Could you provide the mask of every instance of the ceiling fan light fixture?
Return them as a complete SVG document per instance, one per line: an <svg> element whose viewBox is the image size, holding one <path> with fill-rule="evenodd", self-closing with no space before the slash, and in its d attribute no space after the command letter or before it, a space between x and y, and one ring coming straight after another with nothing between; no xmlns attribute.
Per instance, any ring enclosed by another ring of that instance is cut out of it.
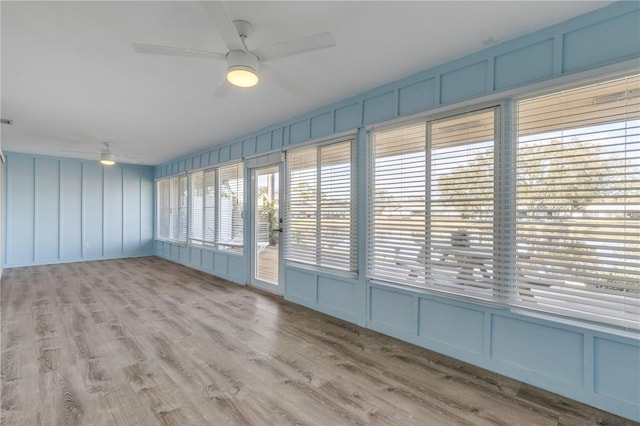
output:
<svg viewBox="0 0 640 426"><path fill-rule="evenodd" d="M257 71L259 62L257 57L252 53L239 50L234 50L227 53L227 65L228 65L226 77L228 82L238 87L248 88L253 87L258 84L259 80Z"/></svg>
<svg viewBox="0 0 640 426"><path fill-rule="evenodd" d="M232 84L239 87L246 88L255 87L258 83L259 79L255 71L248 67L240 66L233 66L228 69L227 74L227 80Z"/></svg>
<svg viewBox="0 0 640 426"><path fill-rule="evenodd" d="M115 155L108 151L102 153L100 162L101 164L110 166L115 164Z"/></svg>

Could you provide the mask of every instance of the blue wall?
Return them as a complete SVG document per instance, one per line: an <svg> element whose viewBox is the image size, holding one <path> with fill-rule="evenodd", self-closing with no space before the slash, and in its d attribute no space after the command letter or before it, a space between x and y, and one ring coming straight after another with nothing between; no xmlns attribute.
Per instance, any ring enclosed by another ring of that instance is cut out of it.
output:
<svg viewBox="0 0 640 426"><path fill-rule="evenodd" d="M352 276L285 265L285 299L511 377L626 417L640 421L640 335L634 331L623 331L502 308L369 280L362 274ZM367 126L413 115L446 110L488 101L505 103L503 133L509 137L511 130L509 103L512 95L558 84L640 67L640 2L617 2L599 10L442 65L272 126L240 139L155 167L156 178L274 151L347 131L358 132L359 180L366 183ZM206 271L243 283L247 281L248 256L240 258L157 242L155 254ZM358 229L359 241L359 271L366 269L366 210L360 208ZM366 186L361 184L359 198L366 201Z"/></svg>
<svg viewBox="0 0 640 426"><path fill-rule="evenodd" d="M6 153L5 178L5 252L4 266L9 267L144 255L153 254L153 171L151 167L117 165L112 167L104 167L96 161L86 161L12 153Z"/></svg>
<svg viewBox="0 0 640 426"><path fill-rule="evenodd" d="M232 252L224 251L219 251L208 248L187 246L173 243L166 241L155 241L155 254L159 256L190 267L204 271L236 283L243 284L247 283L248 279L247 264L243 256Z"/></svg>

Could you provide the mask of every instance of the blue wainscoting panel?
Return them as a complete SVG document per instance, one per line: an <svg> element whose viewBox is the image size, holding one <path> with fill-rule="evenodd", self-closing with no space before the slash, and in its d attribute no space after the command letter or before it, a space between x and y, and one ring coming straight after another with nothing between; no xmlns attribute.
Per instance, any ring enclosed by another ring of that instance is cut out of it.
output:
<svg viewBox="0 0 640 426"><path fill-rule="evenodd" d="M122 195L123 181L122 176L123 172L122 168L104 167L104 203L103 208L104 212L103 221L103 244L105 257L115 257L122 254L123 230L123 202Z"/></svg>
<svg viewBox="0 0 640 426"><path fill-rule="evenodd" d="M6 243L5 258L7 266L15 265L19 266L34 263L35 213L35 161L34 157L13 156L7 153L6 174L6 186L7 192L5 205L7 210Z"/></svg>
<svg viewBox="0 0 640 426"><path fill-rule="evenodd" d="M482 61L477 63L442 74L441 79L441 101L443 104L470 98L487 93L487 61Z"/></svg>
<svg viewBox="0 0 640 426"><path fill-rule="evenodd" d="M228 272L227 277L229 280L239 284L246 284L247 280L245 262L243 257L241 256L230 254L231 255L226 255L228 258L227 262L228 266Z"/></svg>
<svg viewBox="0 0 640 426"><path fill-rule="evenodd" d="M369 319L372 324L378 326L382 326L381 331L386 332L389 330L402 333L400 335L408 335L415 336L417 324L416 302L416 298L412 295L390 288L377 287L371 286L369 292L370 304Z"/></svg>
<svg viewBox="0 0 640 426"><path fill-rule="evenodd" d="M485 313L481 310L474 309L424 298L419 299L419 319L418 334L423 337L462 349L479 355L483 355L484 341L484 321Z"/></svg>
<svg viewBox="0 0 640 426"><path fill-rule="evenodd" d="M179 246L179 262L185 264L189 263L189 247L185 246Z"/></svg>
<svg viewBox="0 0 640 426"><path fill-rule="evenodd" d="M247 277L245 267L245 260L243 256L222 251L216 251L208 248L177 244L166 241L156 241L155 246L156 247L155 254L166 259L203 271L239 284L246 284Z"/></svg>
<svg viewBox="0 0 640 426"><path fill-rule="evenodd" d="M168 244L169 248L169 258L177 262L181 261L180 260L180 246L173 244Z"/></svg>
<svg viewBox="0 0 640 426"><path fill-rule="evenodd" d="M271 146L272 149L278 149L282 147L284 143L284 131L281 127L272 131Z"/></svg>
<svg viewBox="0 0 640 426"><path fill-rule="evenodd" d="M141 177L139 169L126 167L122 169L123 175L123 224L122 235L123 239L122 244L124 255L134 255L140 252L141 248L141 217L140 213L141 201Z"/></svg>
<svg viewBox="0 0 640 426"><path fill-rule="evenodd" d="M67 261L81 259L82 255L82 226L78 225L82 223L82 163L77 161L69 160L61 160L60 165L60 235L61 239L60 250L60 259Z"/></svg>
<svg viewBox="0 0 640 426"><path fill-rule="evenodd" d="M295 144L309 140L310 136L310 120L303 120L298 122L291 125L290 128L290 137L289 144Z"/></svg>
<svg viewBox="0 0 640 426"><path fill-rule="evenodd" d="M220 162L220 154L219 149L213 149L209 154L209 165L214 165Z"/></svg>
<svg viewBox="0 0 640 426"><path fill-rule="evenodd" d="M339 132L347 130L354 129L360 126L362 122L362 117L361 102L357 102L352 104L342 107L336 109L334 113L335 115L335 131Z"/></svg>
<svg viewBox="0 0 640 426"><path fill-rule="evenodd" d="M202 269L206 271L213 272L214 268L214 252L210 250L203 249L201 253L201 255Z"/></svg>
<svg viewBox="0 0 640 426"><path fill-rule="evenodd" d="M194 247L189 247L190 252L189 255L189 265L194 267L198 269L202 269L202 251L200 248Z"/></svg>
<svg viewBox="0 0 640 426"><path fill-rule="evenodd" d="M102 248L103 242L103 168L98 162L88 162L83 164L83 183L82 188L83 220L82 224L83 236L83 258L101 258L103 254Z"/></svg>
<svg viewBox="0 0 640 426"><path fill-rule="evenodd" d="M635 11L584 28L567 33L564 37L564 53L563 72L571 72L616 61L625 58L637 57L640 47L640 11ZM625 39L624 43L620 42Z"/></svg>
<svg viewBox="0 0 640 426"><path fill-rule="evenodd" d="M298 302L306 305L310 304L315 305L317 302L317 276L314 272L309 272L293 269L287 267L285 271L286 288L285 297L286 299Z"/></svg>
<svg viewBox="0 0 640 426"><path fill-rule="evenodd" d="M495 76L495 87L497 90L508 88L543 79L549 77L553 74L554 65L553 61L554 55L554 39L550 39L500 55L495 58L494 72Z"/></svg>
<svg viewBox="0 0 640 426"><path fill-rule="evenodd" d="M584 382L584 335L579 333L538 323L494 315L492 321L491 358L533 372L538 376L546 376L547 379L556 380L569 384L582 387Z"/></svg>
<svg viewBox="0 0 640 426"><path fill-rule="evenodd" d="M244 140L242 143L242 156L250 156L256 153L257 149L256 148L256 138L251 138Z"/></svg>
<svg viewBox="0 0 640 426"><path fill-rule="evenodd" d="M331 311L335 311L342 317L353 317L356 310L356 287L354 282L350 282L345 280L337 279L331 277L319 276L317 283L318 304Z"/></svg>
<svg viewBox="0 0 640 426"><path fill-rule="evenodd" d="M364 112L363 119L365 124L380 121L394 117L397 113L397 109L395 103L395 91L390 91L385 93L371 97L364 101Z"/></svg>
<svg viewBox="0 0 640 426"><path fill-rule="evenodd" d="M205 153L200 155L200 167L206 167L210 165L209 161L210 153Z"/></svg>
<svg viewBox="0 0 640 426"><path fill-rule="evenodd" d="M38 263L48 263L55 262L59 257L59 222L60 218L59 211L59 201L60 197L59 188L60 179L59 172L59 160L51 158L36 158L36 210L35 239L36 243L35 260Z"/></svg>
<svg viewBox="0 0 640 426"><path fill-rule="evenodd" d="M399 89L399 112L401 115L408 114L418 111L424 110L435 105L436 104L435 93L435 78L431 78L426 80L422 81L403 87Z"/></svg>
<svg viewBox="0 0 640 426"><path fill-rule="evenodd" d="M221 162L225 162L230 160L230 147L228 146L224 146L219 149L219 156L218 161Z"/></svg>
<svg viewBox="0 0 640 426"><path fill-rule="evenodd" d="M243 143L244 142L240 141L231 145L230 155L230 159L232 160L236 160L242 158L243 152Z"/></svg>
<svg viewBox="0 0 640 426"><path fill-rule="evenodd" d="M194 169L192 170L198 169L202 167L201 164L201 156L197 155L192 158L192 164L190 169Z"/></svg>
<svg viewBox="0 0 640 426"><path fill-rule="evenodd" d="M140 190L141 194L140 199L140 240L140 254L144 255L153 253L154 249L154 191L153 170L150 168L144 168L140 170Z"/></svg>
<svg viewBox="0 0 640 426"><path fill-rule="evenodd" d="M214 261L214 273L220 276L224 277L228 277L228 256L221 252L215 252Z"/></svg>
<svg viewBox="0 0 640 426"><path fill-rule="evenodd" d="M327 112L311 118L311 138L318 138L323 136L330 135L333 131L333 116L332 112Z"/></svg>
<svg viewBox="0 0 640 426"><path fill-rule="evenodd" d="M640 402L640 387L638 383L640 379L640 347L637 345L632 345L601 338L594 338L594 345L595 374L594 383L595 392L614 398L637 404Z"/></svg>
<svg viewBox="0 0 640 426"><path fill-rule="evenodd" d="M266 152L271 150L271 132L267 132L269 133L264 133L256 137L256 153L261 153Z"/></svg>

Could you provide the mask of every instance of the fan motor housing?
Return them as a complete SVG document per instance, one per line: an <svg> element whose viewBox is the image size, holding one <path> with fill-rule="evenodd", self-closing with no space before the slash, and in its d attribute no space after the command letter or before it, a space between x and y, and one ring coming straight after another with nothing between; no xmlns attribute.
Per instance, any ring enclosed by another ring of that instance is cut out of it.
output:
<svg viewBox="0 0 640 426"><path fill-rule="evenodd" d="M250 68L253 72L257 73L259 66L259 61L256 55L250 52L246 52L242 50L232 50L227 53L226 57L228 68L239 66Z"/></svg>

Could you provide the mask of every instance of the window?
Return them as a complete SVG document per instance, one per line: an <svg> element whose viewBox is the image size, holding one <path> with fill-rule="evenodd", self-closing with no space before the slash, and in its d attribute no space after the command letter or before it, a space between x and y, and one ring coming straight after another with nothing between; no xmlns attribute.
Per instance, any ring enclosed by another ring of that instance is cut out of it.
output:
<svg viewBox="0 0 640 426"><path fill-rule="evenodd" d="M528 308L638 328L640 318L640 76L632 76L522 100L517 103L517 153L515 178L517 210L516 219L516 278L517 292L514 303Z"/></svg>
<svg viewBox="0 0 640 426"><path fill-rule="evenodd" d="M217 198L218 207L217 228L216 241L218 249L232 251L242 253L244 235L243 231L244 205L244 167L242 162L239 162L222 166L217 169L218 173Z"/></svg>
<svg viewBox="0 0 640 426"><path fill-rule="evenodd" d="M349 140L335 143L290 151L287 158L287 203L288 221L286 246L288 260L355 272L357 263L355 244L356 240L355 213L353 167L353 141Z"/></svg>
<svg viewBox="0 0 640 426"><path fill-rule="evenodd" d="M640 76L636 75L517 100L513 149L500 146L498 109L489 109L434 121L420 122L372 132L368 276L375 279L480 297L521 308L636 329L640 328Z"/></svg>
<svg viewBox="0 0 640 426"><path fill-rule="evenodd" d="M447 292L460 292L477 297L493 298L495 290L493 274L494 180L494 152L496 109L492 108L435 121L421 122L389 129L381 129L372 133L372 171L370 197L370 221L368 275L373 278L415 286L436 288Z"/></svg>
<svg viewBox="0 0 640 426"><path fill-rule="evenodd" d="M214 246L221 250L230 250L241 253L243 245L243 222L244 188L243 167L242 163L235 163L217 168L190 173L190 203L189 242L194 245Z"/></svg>
<svg viewBox="0 0 640 426"><path fill-rule="evenodd" d="M156 186L157 211L156 224L156 238L181 243L185 243L187 234L187 175L181 175L157 181Z"/></svg>
<svg viewBox="0 0 640 426"><path fill-rule="evenodd" d="M215 204L216 198L215 169L200 171L190 174L190 223L189 240L191 244L213 245L215 241Z"/></svg>

